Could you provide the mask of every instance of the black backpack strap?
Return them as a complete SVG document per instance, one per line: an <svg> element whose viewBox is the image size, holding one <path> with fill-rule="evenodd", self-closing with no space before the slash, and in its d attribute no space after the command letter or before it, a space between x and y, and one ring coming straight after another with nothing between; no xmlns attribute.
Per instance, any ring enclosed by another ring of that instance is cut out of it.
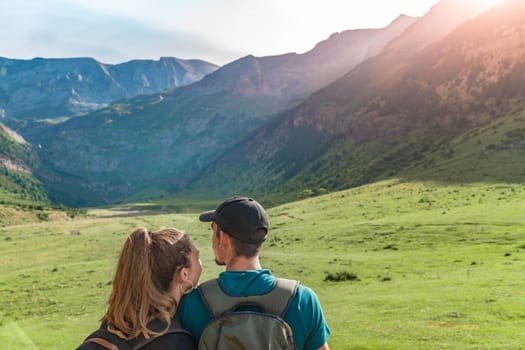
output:
<svg viewBox="0 0 525 350"><path fill-rule="evenodd" d="M107 323L104 321L99 329L91 334L78 349L81 349L83 344L95 343L109 350L127 350L125 349L138 350L158 338L151 335L147 340L142 334L134 340L125 340L112 333L107 330ZM192 337L190 332L182 328L176 319L172 319L169 327L166 333L163 334L177 333L186 334L190 337ZM149 323L148 326L152 330L160 332L164 329L166 324L165 321L159 320L154 320Z"/></svg>
<svg viewBox="0 0 525 350"><path fill-rule="evenodd" d="M296 292L299 282L295 280L290 280L276 277L276 281L271 291L265 294L248 296L233 296L225 293L220 286L217 279L210 280L199 285L198 290L210 314L214 318L243 304L250 305L255 304L263 308L265 312L282 317L287 310Z"/></svg>
<svg viewBox="0 0 525 350"><path fill-rule="evenodd" d="M142 334L136 339L130 341L130 345L132 350L137 350L154 341L157 337L150 336L147 340ZM192 337L191 333L183 328L180 324L176 319L172 319L169 327L166 333L165 332L162 336L173 333L187 334L188 336ZM148 324L149 328L156 331L162 331L165 326L165 322L160 320L155 320Z"/></svg>

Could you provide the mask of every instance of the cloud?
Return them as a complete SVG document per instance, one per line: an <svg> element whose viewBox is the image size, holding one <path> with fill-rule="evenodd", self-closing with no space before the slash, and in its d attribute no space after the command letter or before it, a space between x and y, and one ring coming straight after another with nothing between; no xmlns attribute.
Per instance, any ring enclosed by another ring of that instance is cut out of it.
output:
<svg viewBox="0 0 525 350"><path fill-rule="evenodd" d="M238 57L239 53L227 50L196 35L151 25L133 18L101 13L59 1L45 2L45 6L25 6L11 0L3 0L0 6L0 20L6 30L0 31L0 56L20 58L45 57L93 57L105 63L117 63L127 60L141 58L157 58L163 56L173 56L181 58L192 58L209 59L213 61L223 63Z"/></svg>

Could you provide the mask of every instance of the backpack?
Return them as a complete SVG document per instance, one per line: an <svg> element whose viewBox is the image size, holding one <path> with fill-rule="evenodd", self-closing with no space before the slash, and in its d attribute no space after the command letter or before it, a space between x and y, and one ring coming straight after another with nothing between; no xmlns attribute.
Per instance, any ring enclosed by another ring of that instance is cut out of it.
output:
<svg viewBox="0 0 525 350"><path fill-rule="evenodd" d="M199 292L212 318L201 334L198 347L199 350L250 350L267 349L276 350L280 349L295 350L296 348L291 328L282 318L296 293L298 281L277 278L273 289L267 294L243 297L232 296L225 293L220 287L217 278L201 284L198 288Z"/></svg>
<svg viewBox="0 0 525 350"><path fill-rule="evenodd" d="M76 350L137 350L150 343L158 337L150 336L147 340L143 335L131 340L125 340L112 333L107 330L107 324L105 320L101 325L101 327L87 337L85 340ZM188 331L184 329L174 320L171 321L170 326L165 334L176 333L181 333L191 335ZM160 330L164 328L165 324L163 321L156 320L147 325L153 329Z"/></svg>

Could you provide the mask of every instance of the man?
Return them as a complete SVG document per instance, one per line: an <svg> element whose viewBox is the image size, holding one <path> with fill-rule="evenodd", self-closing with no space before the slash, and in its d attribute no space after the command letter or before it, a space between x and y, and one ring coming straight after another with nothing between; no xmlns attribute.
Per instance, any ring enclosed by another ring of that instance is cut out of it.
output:
<svg viewBox="0 0 525 350"><path fill-rule="evenodd" d="M226 271L219 274L218 281L221 288L226 294L238 296L260 295L269 292L274 286L276 279L269 270L262 269L259 258L262 243L265 241L268 231L268 220L267 215L263 207L253 199L244 197L234 197L224 201L214 210L202 213L199 218L201 222L210 222L213 232L212 243L216 264L225 266ZM329 350L327 339L330 332L325 320L319 300L315 294L310 288L299 285L295 294L283 318L291 327L297 350ZM184 297L177 312L177 318L181 321L182 325L190 331L198 342L205 327L211 320L211 316L198 290L194 290Z"/></svg>

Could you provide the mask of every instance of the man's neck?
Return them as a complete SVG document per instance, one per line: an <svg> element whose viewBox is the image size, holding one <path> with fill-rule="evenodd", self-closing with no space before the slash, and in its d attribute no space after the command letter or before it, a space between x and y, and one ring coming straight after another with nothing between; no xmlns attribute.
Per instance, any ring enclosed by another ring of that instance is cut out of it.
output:
<svg viewBox="0 0 525 350"><path fill-rule="evenodd" d="M238 271L255 270L259 270L262 268L258 257L259 256L251 258L239 257L235 257L230 260L226 265L226 271Z"/></svg>

